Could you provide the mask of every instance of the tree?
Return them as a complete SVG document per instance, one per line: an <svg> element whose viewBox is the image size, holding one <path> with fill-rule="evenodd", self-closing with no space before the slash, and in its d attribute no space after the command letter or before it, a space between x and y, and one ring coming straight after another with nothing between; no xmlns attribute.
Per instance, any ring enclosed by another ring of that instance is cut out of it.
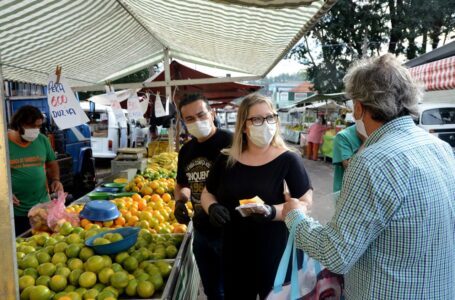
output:
<svg viewBox="0 0 455 300"><path fill-rule="evenodd" d="M309 79L314 82L316 90L321 93L336 92L343 90L342 78L352 61L365 56L378 55L383 48L396 55L405 54L409 60L426 51L426 44L429 39L433 49L440 45L440 37L443 36L444 43L451 38L450 34L455 28L455 0L372 0L368 1L348 0L339 0L337 4L328 12L312 30L308 36L290 52L289 57L297 58L301 63L308 66L307 72ZM311 40L315 42L317 50L311 46Z"/></svg>

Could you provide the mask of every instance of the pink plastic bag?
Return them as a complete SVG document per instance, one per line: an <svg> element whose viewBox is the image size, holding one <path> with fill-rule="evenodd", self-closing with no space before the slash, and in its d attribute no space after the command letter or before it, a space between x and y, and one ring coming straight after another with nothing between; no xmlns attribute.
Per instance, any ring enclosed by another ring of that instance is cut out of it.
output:
<svg viewBox="0 0 455 300"><path fill-rule="evenodd" d="M78 215L74 213L70 213L65 210L65 202L67 193L59 192L57 199L53 199L48 207L48 211L47 224L50 229L54 232L59 232L60 226L64 223L68 221L74 226L79 226L79 219Z"/></svg>

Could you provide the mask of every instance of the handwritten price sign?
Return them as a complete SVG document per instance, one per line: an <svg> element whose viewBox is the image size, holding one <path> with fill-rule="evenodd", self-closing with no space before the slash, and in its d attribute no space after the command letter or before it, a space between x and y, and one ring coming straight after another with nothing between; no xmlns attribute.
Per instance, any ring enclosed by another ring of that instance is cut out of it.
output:
<svg viewBox="0 0 455 300"><path fill-rule="evenodd" d="M139 102L139 99L135 93L132 93L128 99L127 101L127 105L128 115L129 119L134 120L138 120L136 119L142 118L144 113Z"/></svg>
<svg viewBox="0 0 455 300"><path fill-rule="evenodd" d="M60 82L56 83L56 74L50 74L48 82L48 103L51 116L58 127L63 130L64 129L70 128L89 122L88 118L82 109L74 94L63 76L60 76Z"/></svg>
<svg viewBox="0 0 455 300"><path fill-rule="evenodd" d="M111 106L115 116L117 122L122 123L126 122L127 120L119 101L118 100L115 92L109 92L106 94L109 99L110 97L111 102Z"/></svg>

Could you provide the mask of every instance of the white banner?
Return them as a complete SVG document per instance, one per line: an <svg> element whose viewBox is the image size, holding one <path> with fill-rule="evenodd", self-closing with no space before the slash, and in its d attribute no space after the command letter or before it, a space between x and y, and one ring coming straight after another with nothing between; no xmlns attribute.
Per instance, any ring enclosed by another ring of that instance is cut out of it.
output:
<svg viewBox="0 0 455 300"><path fill-rule="evenodd" d="M50 74L47 87L48 89L48 105L50 110L50 114L56 124L61 130L70 128L89 122L89 119L85 113L81 108L79 103L70 87L63 76L60 76L60 80L58 84L56 82L56 74Z"/></svg>
<svg viewBox="0 0 455 300"><path fill-rule="evenodd" d="M116 120L116 122L121 123L126 122L127 120L123 110L121 107L120 102L118 101L116 93L114 91L106 93L106 96L111 99L111 107L115 116Z"/></svg>
<svg viewBox="0 0 455 300"><path fill-rule="evenodd" d="M136 93L132 93L129 98L128 97L127 104L128 116L129 120L136 120L143 117L143 111Z"/></svg>
<svg viewBox="0 0 455 300"><path fill-rule="evenodd" d="M146 95L140 103L142 109L143 115L147 112L149 104L149 101L150 97L148 93Z"/></svg>
<svg viewBox="0 0 455 300"><path fill-rule="evenodd" d="M160 117L165 116L167 115L160 98L159 94L156 95L155 103L155 107L154 105L155 111L155 115L157 118Z"/></svg>
<svg viewBox="0 0 455 300"><path fill-rule="evenodd" d="M170 101L169 97L167 97L166 102L166 107L165 111L166 115L169 115L169 109Z"/></svg>

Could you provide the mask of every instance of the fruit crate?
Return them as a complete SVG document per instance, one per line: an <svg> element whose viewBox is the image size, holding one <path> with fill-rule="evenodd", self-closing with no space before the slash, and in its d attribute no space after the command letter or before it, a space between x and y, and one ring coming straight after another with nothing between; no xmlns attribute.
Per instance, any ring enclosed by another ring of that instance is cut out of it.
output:
<svg viewBox="0 0 455 300"><path fill-rule="evenodd" d="M115 159L111 161L111 172L112 174L116 174L124 170L131 169L136 169L143 173L147 166L147 159L143 158L143 159L132 161L127 161L115 160Z"/></svg>

